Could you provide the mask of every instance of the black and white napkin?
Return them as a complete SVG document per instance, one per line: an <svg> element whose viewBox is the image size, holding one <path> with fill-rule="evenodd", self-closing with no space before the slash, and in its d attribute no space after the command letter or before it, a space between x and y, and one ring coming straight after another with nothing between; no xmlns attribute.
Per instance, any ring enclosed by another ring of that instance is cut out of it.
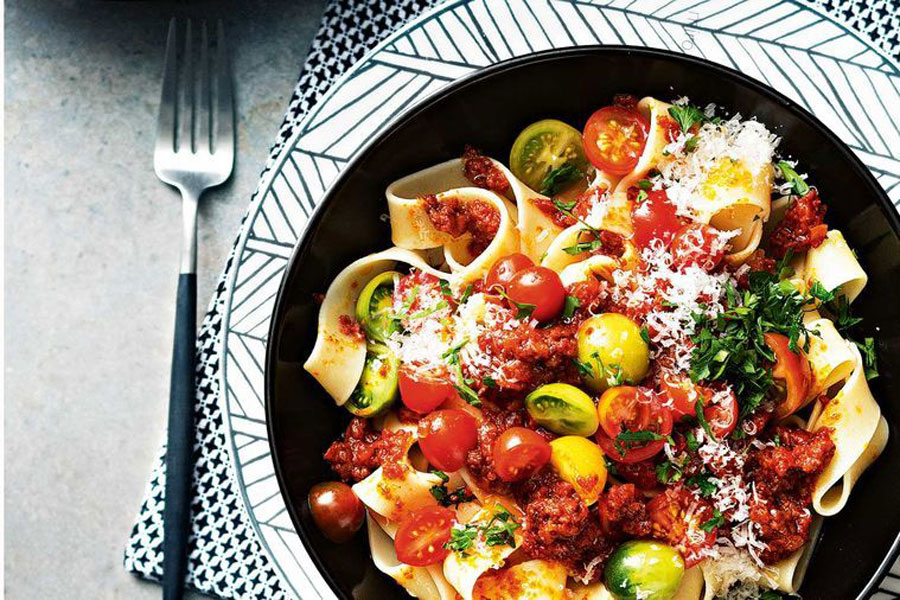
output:
<svg viewBox="0 0 900 600"><path fill-rule="evenodd" d="M199 332L197 344L197 389L195 411L194 473L188 584L197 591L222 598L285 598L289 596L261 545L246 513L226 444L225 427L219 405L219 378L220 358L217 351L225 302L225 282L233 262L233 253L228 260ZM393 31L439 2L434 0L332 0L327 7L264 170L263 174L269 169L299 122L339 77ZM142 577L157 581L162 578L162 514L165 482L164 447L153 469L138 516L124 552L124 568ZM900 59L900 4L895 0L807 0L832 18L866 35L883 51L896 59ZM888 575L873 600L900 598L900 576Z"/></svg>

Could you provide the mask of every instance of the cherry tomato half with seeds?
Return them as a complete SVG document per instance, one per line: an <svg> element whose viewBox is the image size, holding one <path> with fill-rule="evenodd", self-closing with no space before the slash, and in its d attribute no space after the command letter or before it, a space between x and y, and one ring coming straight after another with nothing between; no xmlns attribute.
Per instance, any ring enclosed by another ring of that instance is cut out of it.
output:
<svg viewBox="0 0 900 600"><path fill-rule="evenodd" d="M651 391L630 386L619 386L607 389L599 399L598 408L601 428L595 436L598 443L606 455L616 461L626 463L635 463L646 460L662 450L666 440L664 438L672 432L673 424L671 412L660 405L659 401ZM629 434L648 437L653 439L622 439Z"/></svg>
<svg viewBox="0 0 900 600"><path fill-rule="evenodd" d="M703 559L697 554L704 548L711 547L716 541L718 530L713 526L708 532L701 527L715 516L712 507L704 500L696 498L687 488L668 488L662 493L653 498L647 505L647 509L652 531L652 537L661 540L677 549L685 560L685 565L688 569Z"/></svg>
<svg viewBox="0 0 900 600"><path fill-rule="evenodd" d="M395 549L398 558L401 562L414 566L426 566L440 562L449 554L449 550L443 546L451 539L451 531L456 519L456 513L451 509L439 506L428 506L412 512L402 521L396 533L394 541Z"/></svg>
<svg viewBox="0 0 900 600"><path fill-rule="evenodd" d="M689 376L681 376L667 373L662 376L659 385L659 392L662 398L662 404L671 411L674 419L678 419L684 416L696 416L696 401L701 400L705 406L712 394L708 389L693 383Z"/></svg>
<svg viewBox="0 0 900 600"><path fill-rule="evenodd" d="M520 305L530 305L534 307L530 316L540 322L548 321L559 315L565 304L566 291L557 273L549 268L538 266L533 266L517 272L509 282L507 294L512 301Z"/></svg>
<svg viewBox="0 0 900 600"><path fill-rule="evenodd" d="M585 153L592 164L600 170L613 175L624 175L633 169L638 162L646 145L649 128L649 124L642 114L635 108L618 105L601 108L587 120L583 134Z"/></svg>
<svg viewBox="0 0 900 600"><path fill-rule="evenodd" d="M308 494L308 504L313 520L318 528L327 539L337 543L347 542L362 526L365 516L364 506L349 486L340 482L325 482L314 485Z"/></svg>
<svg viewBox="0 0 900 600"><path fill-rule="evenodd" d="M710 430L717 439L723 439L733 431L738 423L739 409L737 401L734 393L729 391L727 395L718 395L716 404L710 404L704 408L703 413Z"/></svg>
<svg viewBox="0 0 900 600"><path fill-rule="evenodd" d="M411 410L420 414L427 414L438 407L456 392L452 384L448 381L434 377L430 377L417 374L412 374L401 368L398 381L402 403Z"/></svg>
<svg viewBox="0 0 900 600"><path fill-rule="evenodd" d="M643 200L636 201L632 209L632 218L634 231L632 240L635 244L642 248L647 247L654 239L661 239L664 243L668 244L682 227L682 223L676 214L676 207L670 203L665 190L648 190Z"/></svg>
<svg viewBox="0 0 900 600"><path fill-rule="evenodd" d="M541 436L532 430L521 427L512 427L503 432L494 442L492 450L495 471L502 480L509 482L519 481L528 478L539 470L550 460L552 449L549 443Z"/></svg>
<svg viewBox="0 0 900 600"><path fill-rule="evenodd" d="M422 452L430 464L443 471L453 472L458 470L464 466L466 455L477 444L477 422L472 416L458 409L443 409L431 413L418 422L418 443Z"/></svg>
<svg viewBox="0 0 900 600"><path fill-rule="evenodd" d="M505 290L508 284L515 274L524 269L534 266L533 261L525 255L520 253L514 253L509 255L502 257L495 262L487 274L485 280L485 285L488 291L494 289L497 285Z"/></svg>
<svg viewBox="0 0 900 600"><path fill-rule="evenodd" d="M784 397L778 405L775 412L775 419L781 419L790 415L802 408L807 402L807 397L812 378L811 370L808 359L802 349L798 347L797 352L791 351L788 337L777 333L765 333L764 337L765 343L775 353L776 362L772 372L773 377L776 381L776 386L783 388Z"/></svg>

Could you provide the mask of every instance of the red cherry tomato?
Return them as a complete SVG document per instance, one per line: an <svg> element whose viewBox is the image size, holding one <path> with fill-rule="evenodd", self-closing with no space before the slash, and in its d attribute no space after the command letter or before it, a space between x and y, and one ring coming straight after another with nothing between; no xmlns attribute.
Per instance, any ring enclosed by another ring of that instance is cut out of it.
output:
<svg viewBox="0 0 900 600"><path fill-rule="evenodd" d="M477 444L477 422L472 416L460 410L454 409L445 409L432 412L421 420L418 426L419 446L429 463L441 470L450 472L459 470L465 463L466 454Z"/></svg>
<svg viewBox="0 0 900 600"><path fill-rule="evenodd" d="M487 274L485 280L485 285L488 291L492 290L495 286L499 286L505 290L507 285L516 273L524 269L534 266L533 261L525 255L520 253L515 253L502 257L495 262Z"/></svg>
<svg viewBox="0 0 900 600"><path fill-rule="evenodd" d="M679 230L672 243L670 251L673 257L673 263L677 266L684 267L694 264L707 271L713 271L723 259L726 252L726 245L719 240L715 229L708 225L700 223L690 223Z"/></svg>
<svg viewBox="0 0 900 600"><path fill-rule="evenodd" d="M549 268L539 266L535 266L518 271L508 283L508 295L511 300L522 305L531 305L535 307L530 316L541 322L550 320L560 314L565 304L566 291L557 273Z"/></svg>
<svg viewBox="0 0 900 600"><path fill-rule="evenodd" d="M636 245L642 248L648 246L654 239L660 239L667 245L683 225L676 215L676 207L670 203L665 190L650 190L642 201L636 201L632 209L632 218L634 230L633 240Z"/></svg>
<svg viewBox="0 0 900 600"><path fill-rule="evenodd" d="M394 543L397 556L401 562L414 566L426 566L440 562L450 553L444 546L451 538L451 530L455 522L456 514L452 509L439 506L428 506L412 512L402 521L396 533Z"/></svg>
<svg viewBox="0 0 900 600"><path fill-rule="evenodd" d="M544 438L532 430L521 427L512 427L503 432L494 442L492 452L495 470L500 478L508 482L520 481L529 477L535 473L549 461L551 454L551 446Z"/></svg>
<svg viewBox="0 0 900 600"><path fill-rule="evenodd" d="M718 439L722 439L731 433L735 428L737 424L739 415L739 407L735 396L733 392L728 392L727 396L723 394L717 396L718 403L706 406L703 411L704 417L709 426L710 430Z"/></svg>
<svg viewBox="0 0 900 600"><path fill-rule="evenodd" d="M648 515L650 520L652 537L665 542L679 550L685 561L685 565L688 569L702 560L698 553L701 549L712 546L716 541L718 529L714 526L707 532L701 526L714 517L713 509L706 501L696 497L686 487L670 488L653 498L647 505Z"/></svg>
<svg viewBox="0 0 900 600"><path fill-rule="evenodd" d="M414 375L401 368L398 379L399 389L402 402L411 410L420 414L426 414L435 409L456 392L452 384L447 381L420 375Z"/></svg>
<svg viewBox="0 0 900 600"><path fill-rule="evenodd" d="M765 333L764 339L767 346L774 352L776 360L772 373L777 385L784 388L784 398L778 405L775 412L775 419L781 419L797 411L807 404L807 398L812 378L810 366L806 356L802 349L798 347L796 352L790 350L789 338L779 333Z"/></svg>
<svg viewBox="0 0 900 600"><path fill-rule="evenodd" d="M363 523L365 515L365 510L362 503L347 484L336 482L326 482L314 485L308 494L308 504L313 520L318 528L326 538L337 543L347 542L359 530Z"/></svg>
<svg viewBox="0 0 900 600"><path fill-rule="evenodd" d="M711 393L708 389L693 383L690 377L666 373L660 378L659 389L663 406L672 412L673 419L678 419L684 416L696 416L696 400L702 400L704 405L708 403Z"/></svg>
<svg viewBox="0 0 900 600"><path fill-rule="evenodd" d="M583 143L586 155L592 164L600 170L613 175L624 175L634 168L645 148L649 129L649 123L636 108L617 105L602 108L594 113L587 121L583 134Z"/></svg>
<svg viewBox="0 0 900 600"><path fill-rule="evenodd" d="M659 401L651 391L629 386L618 386L606 390L601 397L598 404L600 427L595 437L605 454L615 461L626 463L635 463L646 460L661 451L665 443L665 439L639 440L623 440L618 437L624 433L647 432L661 436L667 436L672 432L673 424L671 412L660 405Z"/></svg>

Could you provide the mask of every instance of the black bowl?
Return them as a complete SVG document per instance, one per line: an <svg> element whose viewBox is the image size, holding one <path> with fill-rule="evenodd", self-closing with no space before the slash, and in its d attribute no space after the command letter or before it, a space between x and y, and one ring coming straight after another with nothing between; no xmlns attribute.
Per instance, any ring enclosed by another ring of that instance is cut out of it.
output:
<svg viewBox="0 0 900 600"><path fill-rule="evenodd" d="M389 226L379 217L386 212L384 189L394 179L460 154L468 142L503 161L516 135L526 125L541 118L558 118L580 127L591 113L620 92L669 98L682 95L758 118L783 137L782 152L800 159L828 205L828 222L840 228L856 251L870 278L868 286L853 307L865 319L860 329L877 340L881 375L870 384L893 431L900 431L900 390L895 373L900 373L900 303L897 292L900 279L900 221L884 192L858 157L816 118L774 90L735 71L703 60L661 51L608 46L555 50L497 64L456 82L401 117L361 151L330 188L295 249L283 279L271 325L266 370L266 404L270 442L279 481L290 515L307 549L339 597L363 599L406 597L402 589L372 566L364 531L348 544L334 545L323 538L312 523L306 503L307 492L314 483L334 478L321 455L350 419L301 367L314 343L318 307L313 294L324 292L335 275L352 260L390 246ZM862 596L873 587L900 544L900 444L892 437L883 455L857 485L844 511L826 522L802 591L806 598L843 600Z"/></svg>

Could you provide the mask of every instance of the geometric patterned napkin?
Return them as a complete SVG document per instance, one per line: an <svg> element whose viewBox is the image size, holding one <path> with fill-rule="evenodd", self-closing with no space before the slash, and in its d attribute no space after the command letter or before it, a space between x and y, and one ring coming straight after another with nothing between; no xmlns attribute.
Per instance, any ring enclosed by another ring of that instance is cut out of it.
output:
<svg viewBox="0 0 900 600"><path fill-rule="evenodd" d="M197 591L223 598L285 598L289 597L261 546L243 506L226 444L224 423L219 407L219 357L217 353L225 296L225 282L233 261L233 254L229 258L199 331L197 343L197 385L194 415L195 427L193 490L188 573L188 584ZM298 123L339 77L393 31L435 4L439 0L332 0L327 7L264 170L268 170ZM158 581L162 578L162 514L165 482L164 447L154 466L138 516L125 549L124 565L127 570L147 579ZM900 61L900 2L892 0L803 0L868 37L883 51ZM900 577L889 574L872 600L900 598ZM893 571L900 573L896 564Z"/></svg>

